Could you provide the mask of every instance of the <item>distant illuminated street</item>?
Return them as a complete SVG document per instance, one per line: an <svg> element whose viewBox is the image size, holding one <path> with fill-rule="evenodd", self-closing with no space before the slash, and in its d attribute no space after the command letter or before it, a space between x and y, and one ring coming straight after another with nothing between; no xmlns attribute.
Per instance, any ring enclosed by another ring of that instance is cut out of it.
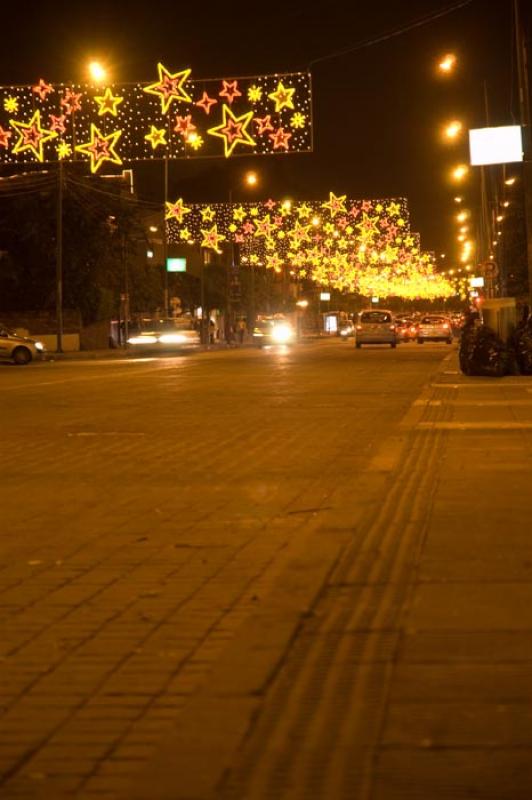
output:
<svg viewBox="0 0 532 800"><path fill-rule="evenodd" d="M157 360L117 360L54 362L22 368L0 367L2 462L1 604L4 622L0 639L2 662L3 741L0 756L5 775L1 797L34 797L46 785L50 799L62 791L126 792L128 782L246 618L260 607L281 571L305 545L308 532L320 524L347 531L364 503L375 447L390 435L451 348L436 345L362 349L336 339L285 349L246 349Z"/></svg>

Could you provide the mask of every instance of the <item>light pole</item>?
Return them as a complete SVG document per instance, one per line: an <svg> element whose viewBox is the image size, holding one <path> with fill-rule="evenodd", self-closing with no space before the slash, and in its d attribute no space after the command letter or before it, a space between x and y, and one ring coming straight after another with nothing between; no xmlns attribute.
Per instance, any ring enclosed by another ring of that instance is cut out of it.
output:
<svg viewBox="0 0 532 800"><path fill-rule="evenodd" d="M532 146L531 117L527 45L521 18L521 8L519 0L514 0L514 12L517 78L518 82L520 118L523 134L524 157L523 170L523 188L526 229L528 271L529 299L532 305Z"/></svg>

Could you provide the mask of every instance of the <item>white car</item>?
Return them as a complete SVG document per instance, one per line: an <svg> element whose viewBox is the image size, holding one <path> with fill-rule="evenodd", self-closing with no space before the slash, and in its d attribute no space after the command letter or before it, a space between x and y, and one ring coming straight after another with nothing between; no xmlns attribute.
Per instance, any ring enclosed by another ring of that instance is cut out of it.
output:
<svg viewBox="0 0 532 800"><path fill-rule="evenodd" d="M448 344L452 344L453 340L452 324L449 318L439 315L425 315L419 322L417 332L417 340L418 344L422 344L426 341L443 341Z"/></svg>
<svg viewBox="0 0 532 800"><path fill-rule="evenodd" d="M0 360L9 360L18 365L25 365L36 359L42 359L45 349L43 343L28 337L21 336L0 323Z"/></svg>
<svg viewBox="0 0 532 800"><path fill-rule="evenodd" d="M195 328L191 319L187 317L169 319L144 321L141 329L131 334L127 341L130 350L140 352L162 352L180 349L200 345L200 332Z"/></svg>
<svg viewBox="0 0 532 800"><path fill-rule="evenodd" d="M359 313L356 329L356 348L360 349L363 344L388 344L395 349L397 342L397 333L393 315L391 311L385 310L367 310Z"/></svg>

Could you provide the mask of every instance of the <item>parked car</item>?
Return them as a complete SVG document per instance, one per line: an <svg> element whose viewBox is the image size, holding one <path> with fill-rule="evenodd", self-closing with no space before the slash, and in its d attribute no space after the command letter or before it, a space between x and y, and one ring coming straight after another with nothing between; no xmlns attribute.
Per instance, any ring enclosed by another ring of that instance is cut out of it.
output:
<svg viewBox="0 0 532 800"><path fill-rule="evenodd" d="M391 311L385 310L367 310L359 313L358 320L356 327L356 348L361 348L362 344L388 344L394 349L397 344L397 333L393 315Z"/></svg>
<svg viewBox="0 0 532 800"><path fill-rule="evenodd" d="M43 343L28 337L20 336L14 331L8 328L0 323L0 360L9 360L18 365L25 365L29 363L33 360L42 359L45 349Z"/></svg>
<svg viewBox="0 0 532 800"><path fill-rule="evenodd" d="M130 335L128 339L128 345L132 351L147 352L157 351L161 352L181 349L185 347L196 346L200 344L200 333L194 326L193 321L187 317L144 321L141 327Z"/></svg>
<svg viewBox="0 0 532 800"><path fill-rule="evenodd" d="M417 333L417 340L418 344L422 344L426 341L444 341L448 344L452 344L453 337L451 321L448 317L436 315L427 315L422 317L419 323Z"/></svg>
<svg viewBox="0 0 532 800"><path fill-rule="evenodd" d="M265 316L257 319L254 328L252 338L253 343L258 347L262 347L270 345L281 345L292 344L296 339L296 333L292 325L283 317L277 316Z"/></svg>
<svg viewBox="0 0 532 800"><path fill-rule="evenodd" d="M339 335L342 340L346 341L350 337L352 337L356 335L355 326L351 320L342 323L339 329Z"/></svg>

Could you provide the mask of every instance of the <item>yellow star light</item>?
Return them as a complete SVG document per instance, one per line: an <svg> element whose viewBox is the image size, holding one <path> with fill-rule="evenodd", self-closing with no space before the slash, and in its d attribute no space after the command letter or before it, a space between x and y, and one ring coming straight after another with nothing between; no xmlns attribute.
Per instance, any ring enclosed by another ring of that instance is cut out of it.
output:
<svg viewBox="0 0 532 800"><path fill-rule="evenodd" d="M305 203L304 203L295 210L300 220L304 220L309 218L312 213L312 208Z"/></svg>
<svg viewBox="0 0 532 800"><path fill-rule="evenodd" d="M153 150L156 150L160 146L167 146L166 135L166 129L159 129L155 126L151 124L151 129L149 134L146 134L144 138L151 144Z"/></svg>
<svg viewBox="0 0 532 800"><path fill-rule="evenodd" d="M393 202L388 205L387 212L389 216L399 216L401 209L399 204L394 202Z"/></svg>
<svg viewBox="0 0 532 800"><path fill-rule="evenodd" d="M341 196L337 196L332 192L330 192L330 198L328 202L322 204L322 206L330 211L332 217L339 213L347 213L345 205L346 199L346 195Z"/></svg>
<svg viewBox="0 0 532 800"><path fill-rule="evenodd" d="M225 239L225 236L218 233L217 226L218 225L214 224L211 229L205 230L201 229L201 233L203 237L201 244L201 246L207 248L215 250L215 252L220 253L222 252L218 244Z"/></svg>
<svg viewBox="0 0 532 800"><path fill-rule="evenodd" d="M262 98L263 91L261 87L258 87L254 85L248 89L248 100L252 103L259 102Z"/></svg>
<svg viewBox="0 0 532 800"><path fill-rule="evenodd" d="M29 123L24 123L14 120L10 120L10 125L16 130L19 135L19 139L13 149L14 154L20 153L30 150L38 160L42 162L44 160L43 145L49 140L57 137L57 133L53 131L44 129L41 126L40 111L35 111Z"/></svg>
<svg viewBox="0 0 532 800"><path fill-rule="evenodd" d="M98 104L98 116L102 116L106 114L110 114L116 117L118 113L117 108L124 100L124 97L113 96L111 88L107 87L105 90L104 95L94 97L95 102Z"/></svg>
<svg viewBox="0 0 532 800"><path fill-rule="evenodd" d="M185 207L183 199L180 198L174 203L166 201L166 211L165 218L166 220L175 219L180 223L183 222L183 218L185 214L190 214L192 209Z"/></svg>
<svg viewBox="0 0 532 800"><path fill-rule="evenodd" d="M208 205L205 209L201 209L200 214L201 212L202 221L210 222L214 220L215 216L215 211L209 206Z"/></svg>
<svg viewBox="0 0 532 800"><path fill-rule="evenodd" d="M257 145L247 130L255 112L251 111L237 118L228 106L223 104L223 120L222 124L208 130L208 135L224 139L224 153L226 157L230 157L235 147L239 144L253 146Z"/></svg>
<svg viewBox="0 0 532 800"><path fill-rule="evenodd" d="M276 91L269 94L267 97L275 102L275 111L279 112L284 108L294 109L293 96L295 92L295 88L286 88L280 80Z"/></svg>
<svg viewBox="0 0 532 800"><path fill-rule="evenodd" d="M66 142L60 142L56 148L57 155L59 160L63 160L64 158L68 158L72 153L72 149L70 144Z"/></svg>
<svg viewBox="0 0 532 800"><path fill-rule="evenodd" d="M186 69L173 74L166 69L162 63L157 63L159 77L158 81L143 88L143 91L160 97L161 103L162 113L166 114L170 107L172 100L187 102L192 102L192 98L187 93L183 87L191 72L191 69Z"/></svg>
<svg viewBox="0 0 532 800"><path fill-rule="evenodd" d="M186 227L181 230L179 235L181 239L187 241L192 238L191 233L187 227Z"/></svg>
<svg viewBox="0 0 532 800"><path fill-rule="evenodd" d="M9 113L18 113L19 102L17 98L10 96L4 100L4 109Z"/></svg>
<svg viewBox="0 0 532 800"><path fill-rule="evenodd" d="M246 212L242 206L237 207L239 208L233 210L233 218L237 221L242 223L246 216Z"/></svg>
<svg viewBox="0 0 532 800"><path fill-rule="evenodd" d="M187 142L195 151L200 149L204 143L203 137L194 132L189 135Z"/></svg>
<svg viewBox="0 0 532 800"><path fill-rule="evenodd" d="M122 131L118 130L105 136L102 134L94 123L91 123L91 138L89 142L76 146L75 150L89 156L90 158L90 168L92 173L96 173L103 163L106 162L122 165L122 161L115 149L119 139L122 135Z"/></svg>

